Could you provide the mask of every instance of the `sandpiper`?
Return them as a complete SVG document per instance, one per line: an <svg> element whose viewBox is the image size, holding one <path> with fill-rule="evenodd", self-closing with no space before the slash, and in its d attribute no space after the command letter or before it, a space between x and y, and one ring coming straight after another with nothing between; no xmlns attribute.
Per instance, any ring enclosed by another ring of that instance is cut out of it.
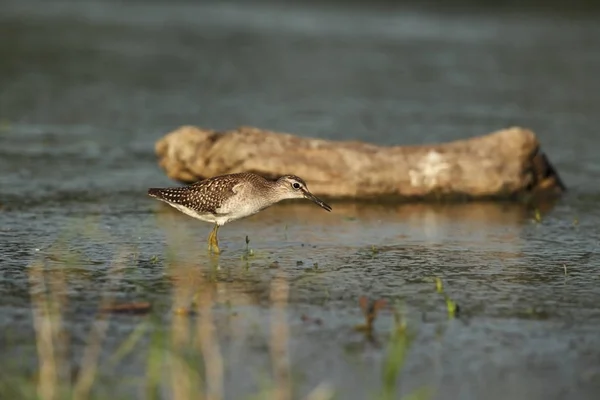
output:
<svg viewBox="0 0 600 400"><path fill-rule="evenodd" d="M213 223L214 227L208 238L208 249L216 254L220 253L217 234L219 227L229 222L244 218L257 213L274 204L286 199L306 198L328 211L333 210L330 206L312 194L308 189L304 180L294 175L284 175L275 180L269 180L259 175L252 173L235 173L209 178L184 187L156 188L148 188L148 194L190 216L206 222Z"/></svg>

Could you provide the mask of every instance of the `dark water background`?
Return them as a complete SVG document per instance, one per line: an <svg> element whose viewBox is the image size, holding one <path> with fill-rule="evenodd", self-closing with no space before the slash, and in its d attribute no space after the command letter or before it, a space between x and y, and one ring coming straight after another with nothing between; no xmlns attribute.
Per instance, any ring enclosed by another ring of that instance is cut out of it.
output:
<svg viewBox="0 0 600 400"><path fill-rule="evenodd" d="M35 369L35 345L30 312L27 265L75 226L80 234L67 240L68 251L86 257L69 276L70 328L76 349L85 343L90 311L98 303L113 255L123 244L135 249L136 260L114 293L124 300L151 300L159 317L168 318L171 297L165 262L169 231L180 230L187 238L177 243L179 255L209 266L203 247L210 227L161 206L144 195L147 187L173 184L157 166L153 150L156 139L184 123L225 130L241 124L336 140L359 139L384 145L438 142L474 136L517 124L534 130L570 190L558 203L544 208L541 222L533 222L533 211L509 204L368 206L344 204L328 214L309 204L280 205L220 230L221 245L226 249L218 264L220 289L237 300L243 335L223 338L228 398L244 398L256 391L259 372L269 373L268 329L242 329L247 323L268 321L269 309L264 302L274 270L290 276L290 349L300 395L322 382L332 383L343 399L363 399L380 388L383 349L372 346L351 328L362 320L357 304L359 295L403 299L418 334L401 379L403 391L425 384L435 388L438 399L591 399L600 396L600 210L600 132L600 18L591 3L570 3L554 9L544 2L519 9L505 2L476 7L470 2L437 4L336 2L221 2L5 1L0 3L0 346L4 375ZM116 370L102 370L106 390L115 395L137 390L134 385L114 382L144 373L143 349ZM440 276L468 317L447 322L444 304L432 289L431 276ZM108 342L108 353L140 320L116 317ZM247 234L257 255L247 269L241 259ZM301 322L301 314L324 318L322 327ZM391 325L391 316L385 313L377 323L382 333ZM88 223L103 235L81 233ZM309 271L317 263L320 273Z"/></svg>

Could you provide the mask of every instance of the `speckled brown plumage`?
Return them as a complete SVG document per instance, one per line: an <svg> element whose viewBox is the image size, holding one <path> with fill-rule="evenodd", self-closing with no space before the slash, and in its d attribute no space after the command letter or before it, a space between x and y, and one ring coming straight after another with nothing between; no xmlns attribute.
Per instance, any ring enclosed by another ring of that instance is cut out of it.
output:
<svg viewBox="0 0 600 400"><path fill-rule="evenodd" d="M251 173L235 173L209 178L195 183L188 186L167 188L152 188L147 191L149 195L169 203L178 204L196 211L200 213L206 213L217 214L220 207L235 194L234 189L236 185L246 182L250 184L259 191L262 189L266 191L276 181L270 181L258 175ZM306 184L304 180L294 175L286 175L295 179L306 186Z"/></svg>
<svg viewBox="0 0 600 400"><path fill-rule="evenodd" d="M192 217L215 225L209 237L209 249L219 253L217 235L218 227L230 222L253 215L274 204L286 199L303 198L311 201L328 211L331 211L331 207L310 193L304 180L294 175L285 175L276 180L268 180L258 175L251 173L238 173L218 176L201 181L185 187L161 188L148 188L148 194L166 203L182 212Z"/></svg>
<svg viewBox="0 0 600 400"><path fill-rule="evenodd" d="M181 205L201 213L207 213L216 214L225 201L235 194L234 187L243 181L251 181L259 184L263 178L254 174L244 173L237 173L215 177L200 181L188 186L168 188L151 188L148 192L150 196L154 197L167 202Z"/></svg>

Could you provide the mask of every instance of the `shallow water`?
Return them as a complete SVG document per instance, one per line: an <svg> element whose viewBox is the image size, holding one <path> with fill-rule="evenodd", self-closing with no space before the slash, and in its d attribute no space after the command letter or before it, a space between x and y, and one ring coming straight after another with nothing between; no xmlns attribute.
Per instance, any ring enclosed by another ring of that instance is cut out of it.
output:
<svg viewBox="0 0 600 400"><path fill-rule="evenodd" d="M96 307L104 292L110 292L123 301L151 301L154 316L170 326L175 275L192 271L207 273L217 300L214 316L227 371L225 375L226 398L244 398L260 389L261 377L270 373L270 291L273 278L283 274L290 284L288 312L292 372L299 397L325 381L344 399L364 399L382 388L382 365L393 317L385 310L376 321L377 345L352 328L363 321L357 300L361 295L402 301L415 337L399 382L402 394L423 384L435 390L434 398L592 399L600 394L600 271L598 190L600 103L600 25L592 12L581 18L554 13L484 11L445 13L414 8L283 4L160 2L122 4L108 1L54 2L50 8L37 1L3 2L0 23L0 67L0 341L6 370L30 373L36 368L36 348L29 301L31 261L42 258L50 269L67 274L68 322L74 360L80 357ZM218 260L207 256L204 244L210 228L146 197L146 187L173 184L155 164L154 141L183 123L225 129L242 124L337 140L358 139L383 144L431 143L467 137L518 124L533 129L570 191L559 203L543 205L539 222L532 210L513 204L407 205L334 204L330 214L310 204L287 202L219 230L223 254ZM101 368L99 391L114 396L143 395L138 378L145 374L149 335L116 368ZM145 316L114 316L102 357L106 359ZM449 294L461 306L461 318L448 320L445 304L430 278L441 277ZM126 248L127 266L111 288L115 255ZM246 234L255 255L246 258ZM302 316L323 320L318 325Z"/></svg>

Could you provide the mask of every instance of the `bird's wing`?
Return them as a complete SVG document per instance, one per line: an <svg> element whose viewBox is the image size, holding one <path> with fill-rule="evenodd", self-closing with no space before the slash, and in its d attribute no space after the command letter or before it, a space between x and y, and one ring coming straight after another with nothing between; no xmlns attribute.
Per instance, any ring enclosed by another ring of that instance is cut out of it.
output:
<svg viewBox="0 0 600 400"><path fill-rule="evenodd" d="M235 186L240 182L232 179L218 179L220 180L207 179L188 186L168 188L153 188L148 191L149 195L165 202L183 206L202 214L203 213L219 214L219 209L228 198L235 194Z"/></svg>
<svg viewBox="0 0 600 400"><path fill-rule="evenodd" d="M228 201L230 197L236 194L236 188L241 183L237 180L224 177L220 177L220 179L209 179L201 181L187 187L189 190L189 196L195 206L192 208L199 212L206 212L214 214L221 214L219 209Z"/></svg>
<svg viewBox="0 0 600 400"><path fill-rule="evenodd" d="M214 215L228 214L231 206L230 198L236 194L243 193L249 182L258 179L255 175L244 173L237 173L235 174L223 175L199 181L188 186L171 188L165 188L149 189L149 195L168 203L181 205L194 210L199 213L210 213Z"/></svg>

